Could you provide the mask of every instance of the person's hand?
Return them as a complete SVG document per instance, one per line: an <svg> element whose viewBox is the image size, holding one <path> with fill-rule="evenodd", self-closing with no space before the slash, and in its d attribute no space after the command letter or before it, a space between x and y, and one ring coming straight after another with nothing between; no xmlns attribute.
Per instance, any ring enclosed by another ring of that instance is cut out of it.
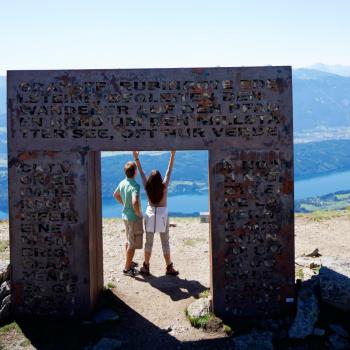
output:
<svg viewBox="0 0 350 350"><path fill-rule="evenodd" d="M137 160L139 156L139 151L133 151L133 156L135 160Z"/></svg>

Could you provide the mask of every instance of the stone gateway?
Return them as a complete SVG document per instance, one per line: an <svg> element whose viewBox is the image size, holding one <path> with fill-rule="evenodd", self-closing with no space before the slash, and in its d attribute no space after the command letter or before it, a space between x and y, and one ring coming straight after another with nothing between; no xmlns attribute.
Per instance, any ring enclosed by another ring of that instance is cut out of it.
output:
<svg viewBox="0 0 350 350"><path fill-rule="evenodd" d="M39 71L8 71L8 122L10 241L14 311L17 316L39 316L55 318L82 317L90 312L103 285L100 151L163 150L209 150L210 224L210 254L211 286L214 313L225 319L256 316L271 316L287 312L294 306L294 221L293 198L292 76L290 67L246 67L240 68L207 68Z"/></svg>

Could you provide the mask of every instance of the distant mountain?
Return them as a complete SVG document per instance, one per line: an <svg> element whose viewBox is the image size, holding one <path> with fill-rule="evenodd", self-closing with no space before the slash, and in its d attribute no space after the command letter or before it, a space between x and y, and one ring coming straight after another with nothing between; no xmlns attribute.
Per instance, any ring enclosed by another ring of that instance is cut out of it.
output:
<svg viewBox="0 0 350 350"><path fill-rule="evenodd" d="M293 98L294 120L294 128L295 132L304 132L307 130L313 130L323 128L337 128L350 126L350 78L319 71L307 69L298 69L293 71Z"/></svg>
<svg viewBox="0 0 350 350"><path fill-rule="evenodd" d="M4 113L6 113L6 77L4 76L0 76L0 115Z"/></svg>
<svg viewBox="0 0 350 350"><path fill-rule="evenodd" d="M336 172L350 170L350 140L331 140L333 141L314 142L294 145L294 160L295 178L296 180L305 178L318 176ZM349 190L350 188L350 178L349 180Z"/></svg>
<svg viewBox="0 0 350 350"><path fill-rule="evenodd" d="M343 76L350 77L350 66L338 65L328 65L321 63L318 63L311 65L309 68L318 70L335 74Z"/></svg>

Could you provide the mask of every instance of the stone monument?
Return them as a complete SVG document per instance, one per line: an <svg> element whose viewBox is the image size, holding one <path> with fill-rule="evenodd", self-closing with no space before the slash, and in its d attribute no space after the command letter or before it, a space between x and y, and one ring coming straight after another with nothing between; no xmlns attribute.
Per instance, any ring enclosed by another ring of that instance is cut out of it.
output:
<svg viewBox="0 0 350 350"><path fill-rule="evenodd" d="M80 318L90 312L103 285L100 151L165 150L209 150L210 224L210 259L211 285L214 313L225 319L276 315L287 312L294 306L294 221L293 198L292 76L290 67L244 67L240 68L206 68L34 71L8 71L8 120L10 243L14 312L19 317Z"/></svg>

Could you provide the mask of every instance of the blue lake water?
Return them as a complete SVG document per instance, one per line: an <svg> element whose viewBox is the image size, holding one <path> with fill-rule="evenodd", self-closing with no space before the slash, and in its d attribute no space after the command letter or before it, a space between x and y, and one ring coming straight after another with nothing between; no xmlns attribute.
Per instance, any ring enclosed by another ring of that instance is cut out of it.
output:
<svg viewBox="0 0 350 350"><path fill-rule="evenodd" d="M350 190L350 171L346 171L344 172L339 172L332 174L324 176L316 177L304 180L295 181L295 199L301 199L309 197L321 196L327 194L343 190Z"/></svg>
<svg viewBox="0 0 350 350"><path fill-rule="evenodd" d="M343 190L350 190L350 171L345 171L323 176L302 180L295 181L295 199L303 199L303 198L319 196L330 193ZM168 199L169 212L176 213L190 214L204 211L208 211L208 194L202 194L200 195L184 195L170 196ZM111 198L111 200L103 202L103 217L120 217L121 215L122 207ZM0 219L4 219L8 218L8 214L0 211ZM142 208L146 209L146 201L142 200Z"/></svg>
<svg viewBox="0 0 350 350"><path fill-rule="evenodd" d="M299 180L295 182L295 199L300 199L318 196L343 190L350 190L350 171L331 174L326 176L316 177L304 180ZM182 213L187 214L204 211L208 211L208 195L202 194L204 195L186 195L170 196L168 199L168 203L169 211L175 213ZM108 217L121 216L122 207L113 201L103 202L103 216ZM142 200L142 208L146 209L146 202Z"/></svg>
<svg viewBox="0 0 350 350"><path fill-rule="evenodd" d="M168 208L169 212L173 213L192 214L198 212L208 211L208 194L203 194L199 195L186 195L168 196ZM103 201L103 217L120 217L122 210L122 206L114 201L113 200L109 201ZM142 206L143 212L146 208L147 204L143 198L142 202Z"/></svg>

